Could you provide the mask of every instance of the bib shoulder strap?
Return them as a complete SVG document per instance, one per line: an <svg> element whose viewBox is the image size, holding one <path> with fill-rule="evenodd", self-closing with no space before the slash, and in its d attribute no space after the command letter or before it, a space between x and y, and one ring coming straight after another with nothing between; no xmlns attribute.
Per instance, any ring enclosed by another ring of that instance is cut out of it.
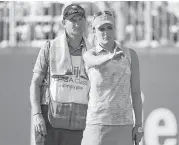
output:
<svg viewBox="0 0 179 145"><path fill-rule="evenodd" d="M48 45L47 44L48 48L48 53L49 51L48 56L48 67L47 72L48 86L48 98L50 102L51 97L50 96L51 92L50 94L50 85L51 81L50 70L50 55L51 41L49 40L47 41Z"/></svg>
<svg viewBox="0 0 179 145"><path fill-rule="evenodd" d="M48 63L50 59L49 58L50 53L51 41L49 40L45 43L47 43L48 55Z"/></svg>

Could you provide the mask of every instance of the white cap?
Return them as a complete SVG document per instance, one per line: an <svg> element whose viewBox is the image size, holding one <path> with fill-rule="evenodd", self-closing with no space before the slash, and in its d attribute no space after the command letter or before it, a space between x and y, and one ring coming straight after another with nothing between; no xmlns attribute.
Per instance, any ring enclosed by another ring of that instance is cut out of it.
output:
<svg viewBox="0 0 179 145"><path fill-rule="evenodd" d="M114 25L115 25L115 21L113 16L112 13L113 12L107 11L104 11L96 13L100 15L98 17L98 15L94 17L94 19L92 23L92 27L95 28L93 27L98 28L102 25L108 23Z"/></svg>

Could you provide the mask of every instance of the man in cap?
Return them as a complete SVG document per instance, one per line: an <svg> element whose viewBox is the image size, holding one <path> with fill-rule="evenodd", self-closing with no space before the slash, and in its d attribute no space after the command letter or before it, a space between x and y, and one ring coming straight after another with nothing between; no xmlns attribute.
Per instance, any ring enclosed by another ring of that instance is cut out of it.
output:
<svg viewBox="0 0 179 145"><path fill-rule="evenodd" d="M85 10L79 5L75 4L71 4L64 9L63 16L62 24L64 25L65 31L59 36L50 42L48 41L44 47L40 51L35 64L30 89L30 99L32 110L32 115L35 131L35 138L36 144L53 145L81 145L82 134L85 127L86 118L86 114L88 99L88 90L89 92L88 78L85 72L83 60L81 56L87 50L91 48L90 44L89 44L84 35L84 32L86 23Z"/></svg>

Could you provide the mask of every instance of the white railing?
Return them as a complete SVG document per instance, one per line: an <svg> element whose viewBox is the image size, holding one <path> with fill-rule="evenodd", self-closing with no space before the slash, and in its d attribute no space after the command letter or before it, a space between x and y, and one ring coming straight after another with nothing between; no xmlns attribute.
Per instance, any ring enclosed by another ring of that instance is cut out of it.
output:
<svg viewBox="0 0 179 145"><path fill-rule="evenodd" d="M122 3L125 5L125 15L126 19L125 34L125 39L126 43L140 43L146 46L172 45L178 45L179 39L179 19L175 12L171 9L167 2L153 2L141 1L135 2L136 1L126 2ZM34 14L35 8L30 11L33 15L29 14L25 16L16 15L17 6L16 8L17 2L9 2L7 3L1 3L0 6L0 47L9 46L17 46L21 45L38 46L39 42L41 42L46 39L51 39L55 37L60 29L62 29L61 22L62 16L53 16L51 13L45 16L39 15ZM52 14L53 11L51 7L48 7L51 9L49 10ZM92 17L88 17L89 21ZM119 22L120 20L118 16Z"/></svg>

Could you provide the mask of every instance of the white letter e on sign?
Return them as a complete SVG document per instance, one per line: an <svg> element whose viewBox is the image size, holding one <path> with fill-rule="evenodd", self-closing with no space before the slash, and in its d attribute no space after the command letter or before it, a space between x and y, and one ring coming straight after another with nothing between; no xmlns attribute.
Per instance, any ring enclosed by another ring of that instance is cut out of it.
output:
<svg viewBox="0 0 179 145"><path fill-rule="evenodd" d="M159 137L163 136L164 138L166 135L166 138L163 145L177 145L177 141L176 137L177 133L177 121L174 114L169 110L165 108L158 108L150 113L146 121L145 126L145 135L144 133L145 143L147 145L158 145L162 144L159 141ZM160 123L162 120L163 124L161 126Z"/></svg>

